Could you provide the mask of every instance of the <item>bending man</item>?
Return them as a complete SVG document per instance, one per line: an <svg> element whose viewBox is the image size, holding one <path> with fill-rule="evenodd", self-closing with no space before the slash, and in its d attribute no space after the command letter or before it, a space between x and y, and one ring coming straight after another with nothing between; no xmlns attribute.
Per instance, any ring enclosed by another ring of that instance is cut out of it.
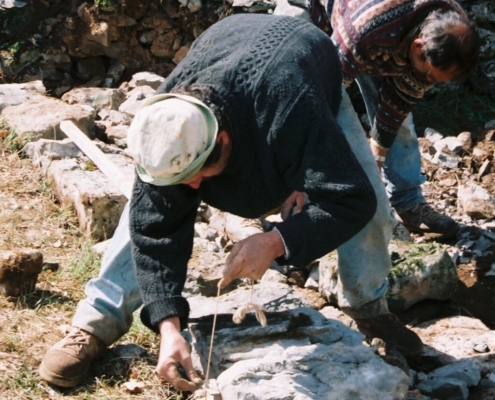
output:
<svg viewBox="0 0 495 400"><path fill-rule="evenodd" d="M130 205L124 212L98 277L87 284L85 299L80 302L73 322L74 330L47 352L40 367L41 378L60 386L72 386L81 382L96 354L128 331L132 322L132 313L143 303L141 319L146 326L160 334L161 341L157 373L180 390L194 390L202 382L193 370L188 346L180 333L186 326L190 307L182 294L193 244L195 218L200 201L233 214L249 218L258 217L280 205L293 191L306 192L308 200L301 211L281 223L272 231L254 235L235 244L223 270L225 285L237 277L260 278L274 261L301 267L339 247L340 305L347 314L354 318L362 331L395 343L405 354L414 354L422 350L421 340L389 313L385 297L390 261L386 249L387 237L369 226L376 224L389 231L392 221L385 193L376 167L364 134L350 146L336 120L341 98L341 70L336 50L329 37L312 25L300 19L259 15L235 15L215 24L196 40L188 54L134 118L129 131L129 149L136 163L137 177ZM188 376L182 379L176 370L180 364Z"/></svg>

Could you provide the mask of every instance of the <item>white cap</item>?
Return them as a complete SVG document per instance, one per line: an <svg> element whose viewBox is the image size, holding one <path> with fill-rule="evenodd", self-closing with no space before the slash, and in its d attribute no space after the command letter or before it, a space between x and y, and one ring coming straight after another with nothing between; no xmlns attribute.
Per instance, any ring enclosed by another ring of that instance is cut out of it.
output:
<svg viewBox="0 0 495 400"><path fill-rule="evenodd" d="M159 186L164 186L177 184L187 180L194 176L201 168L214 147L218 129L218 123L212 111L201 101L191 96L174 94L161 94L147 99L140 110L135 115L128 132L128 149L135 162L138 174L143 181Z"/></svg>

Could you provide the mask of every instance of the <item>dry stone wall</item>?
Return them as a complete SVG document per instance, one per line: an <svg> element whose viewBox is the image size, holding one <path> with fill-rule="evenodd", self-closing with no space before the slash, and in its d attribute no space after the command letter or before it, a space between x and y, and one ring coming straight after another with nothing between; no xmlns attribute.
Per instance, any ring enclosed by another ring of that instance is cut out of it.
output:
<svg viewBox="0 0 495 400"><path fill-rule="evenodd" d="M233 13L244 12L270 13L276 5L276 0L166 0L108 0L99 2L100 6L96 7L93 1L74 0L70 2L58 0L25 0L22 7L0 8L0 36L3 42L0 46L0 78L5 79L3 83L41 80L51 95L59 97L74 87L83 86L117 87L138 71L151 71L165 77L185 55L193 42L205 29L218 20ZM482 55L475 74L471 80L472 89L481 93L491 94L495 93L495 3L489 0L462 0L469 15L479 26L482 39Z"/></svg>
<svg viewBox="0 0 495 400"><path fill-rule="evenodd" d="M265 12L275 7L275 2L233 2L217 0L199 1L172 0L168 1L152 0L109 0L98 3L109 5L96 7L93 2L49 0L43 1L27 0L22 8L0 9L0 35L5 41L0 52L0 68L4 81L9 82L41 80L51 95L59 97L72 88L80 86L116 87L138 71L151 71L165 77L185 55L193 41L208 27L219 19L236 12L250 11ZM24 26L24 31L18 28Z"/></svg>

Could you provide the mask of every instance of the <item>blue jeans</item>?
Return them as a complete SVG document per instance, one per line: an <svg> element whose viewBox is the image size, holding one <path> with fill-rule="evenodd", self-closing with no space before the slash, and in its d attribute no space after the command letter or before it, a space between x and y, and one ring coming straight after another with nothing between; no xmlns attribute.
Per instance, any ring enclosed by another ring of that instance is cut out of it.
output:
<svg viewBox="0 0 495 400"><path fill-rule="evenodd" d="M393 229L397 223L393 215L378 168L370 149L365 132L344 87L342 87L342 99L338 114L337 121L343 132L353 152L366 173L374 189L377 200L377 210L371 221L356 235L337 249L339 277L337 293L339 308L353 318L369 318L387 313L388 309L385 297L388 286L387 277L391 268L391 262L388 249Z"/></svg>
<svg viewBox="0 0 495 400"><path fill-rule="evenodd" d="M98 277L90 280L87 284L85 290L86 298L80 301L73 319L72 325L83 329L93 334L109 345L113 343L130 330L133 320L133 312L142 305L142 299L135 275L129 230L129 203L126 204L120 219L119 224L111 241L110 245L103 258Z"/></svg>
<svg viewBox="0 0 495 400"><path fill-rule="evenodd" d="M339 287L338 298L341 309L353 318L360 318L378 316L388 312L385 296L388 285L386 278L391 268L388 246L392 230L396 223L393 217L378 169L370 150L364 131L344 89L343 99L339 113L338 121L344 131L353 151L366 172L374 188L378 201L377 212L371 221L358 234L338 248L339 278ZM86 298L79 302L72 324L95 335L108 345L112 344L130 329L133 319L133 312L141 306L142 300L135 275L130 242L129 225L129 206L126 205L109 248L105 254L98 277L89 281L85 289Z"/></svg>
<svg viewBox="0 0 495 400"><path fill-rule="evenodd" d="M419 145L413 121L412 114L409 114L399 130L396 138L392 146L389 150L383 167L386 190L392 206L395 210L399 213L409 210L426 201L419 186L426 181L426 177L421 174L421 157L419 149ZM365 103L370 124L373 124L378 96L378 86L379 78L361 75L356 79Z"/></svg>

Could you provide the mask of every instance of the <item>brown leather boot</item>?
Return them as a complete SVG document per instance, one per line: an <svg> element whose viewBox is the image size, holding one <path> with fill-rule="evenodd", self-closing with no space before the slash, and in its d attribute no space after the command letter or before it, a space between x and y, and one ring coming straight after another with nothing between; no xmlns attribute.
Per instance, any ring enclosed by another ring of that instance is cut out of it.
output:
<svg viewBox="0 0 495 400"><path fill-rule="evenodd" d="M62 387L72 387L77 385L82 382L86 374L93 359L106 347L104 343L95 336L75 326L68 335L49 349L45 355L40 366L39 371L41 378L51 384Z"/></svg>
<svg viewBox="0 0 495 400"><path fill-rule="evenodd" d="M434 233L442 235L445 239L451 237L457 234L459 227L457 223L453 219L434 210L431 206L426 203L422 203L414 208L398 214L399 220L409 231L423 233Z"/></svg>
<svg viewBox="0 0 495 400"><path fill-rule="evenodd" d="M394 346L404 357L416 356L422 353L423 347L423 343L417 334L408 328L392 313L388 313L377 317L355 319L359 331L364 334L370 339L376 338L380 338L388 345Z"/></svg>

